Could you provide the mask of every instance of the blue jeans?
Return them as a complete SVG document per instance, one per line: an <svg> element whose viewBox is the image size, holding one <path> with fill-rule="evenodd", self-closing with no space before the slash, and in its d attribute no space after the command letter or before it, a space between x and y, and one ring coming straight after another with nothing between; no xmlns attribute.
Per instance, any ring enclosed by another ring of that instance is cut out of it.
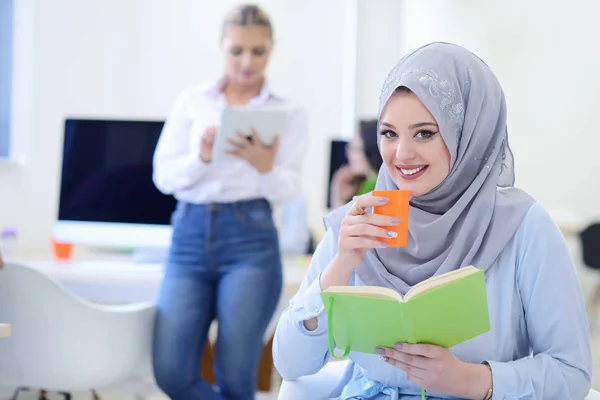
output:
<svg viewBox="0 0 600 400"><path fill-rule="evenodd" d="M159 296L153 347L153 364L155 377L159 386L171 399L234 400L251 400L255 397L258 364L263 346L263 336L277 306L282 288L282 267L277 235L269 202L259 199L233 203L197 205L180 202L172 216L173 236L164 278ZM215 372L218 388L214 388L199 376L200 362L209 327L215 317L218 322L218 333L215 351Z"/></svg>

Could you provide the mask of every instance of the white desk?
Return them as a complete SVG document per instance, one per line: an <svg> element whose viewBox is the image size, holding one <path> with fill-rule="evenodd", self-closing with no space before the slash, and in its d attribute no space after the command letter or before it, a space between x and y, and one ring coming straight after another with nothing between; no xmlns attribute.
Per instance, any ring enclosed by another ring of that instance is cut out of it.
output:
<svg viewBox="0 0 600 400"><path fill-rule="evenodd" d="M9 324L1 324L0 322L0 338L5 338L10 337L11 333L11 325Z"/></svg>
<svg viewBox="0 0 600 400"><path fill-rule="evenodd" d="M78 295L88 300L103 303L123 303L155 301L163 278L163 266L159 264L141 264L130 262L125 259L85 259L68 262L61 262L46 258L23 258L7 261L26 265L36 269L57 280ZM308 269L309 263L308 257L289 257L284 259L283 273L284 277L284 288L297 290Z"/></svg>
<svg viewBox="0 0 600 400"><path fill-rule="evenodd" d="M163 277L163 266L159 264L141 264L132 262L124 256L87 254L76 258L69 262L59 262L52 259L48 256L34 257L21 257L6 261L25 265L36 269L53 278L62 284L73 293L89 301L106 304L122 304L142 302L156 302ZM278 307L265 334L265 340L273 335L279 317L297 291L308 269L310 259L306 257L285 257L283 270L284 284ZM216 336L216 325L213 324L209 337L214 340Z"/></svg>

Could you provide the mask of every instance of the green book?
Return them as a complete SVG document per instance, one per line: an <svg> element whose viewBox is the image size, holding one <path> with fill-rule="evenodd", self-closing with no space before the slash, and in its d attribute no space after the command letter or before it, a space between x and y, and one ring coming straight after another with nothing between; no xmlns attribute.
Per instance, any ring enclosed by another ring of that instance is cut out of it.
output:
<svg viewBox="0 0 600 400"><path fill-rule="evenodd" d="M373 286L337 286L326 289L321 294L328 317L328 330L330 351L335 358L343 358L351 351L375 354L375 347L391 347L397 343L418 343L431 344L449 348L489 331L490 327L484 275L483 271L471 266L433 277L416 285L403 297L393 289ZM344 350L343 356L335 356L334 347Z"/></svg>

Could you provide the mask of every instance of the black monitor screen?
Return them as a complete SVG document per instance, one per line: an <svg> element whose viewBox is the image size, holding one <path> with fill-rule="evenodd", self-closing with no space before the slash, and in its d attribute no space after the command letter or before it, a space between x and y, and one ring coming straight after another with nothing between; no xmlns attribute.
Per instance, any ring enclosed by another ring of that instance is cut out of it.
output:
<svg viewBox="0 0 600 400"><path fill-rule="evenodd" d="M164 123L163 121L130 121L67 119L65 125L59 209L59 220L123 223L168 225L176 203L175 198L160 193L153 184L152 177L153 168L152 163L154 151Z"/></svg>
<svg viewBox="0 0 600 400"><path fill-rule="evenodd" d="M346 146L348 142L344 140L334 140L331 142L330 153L329 178L328 182L327 203L327 208L331 208L331 187L332 179L334 174L340 167L344 165L348 162L346 154Z"/></svg>

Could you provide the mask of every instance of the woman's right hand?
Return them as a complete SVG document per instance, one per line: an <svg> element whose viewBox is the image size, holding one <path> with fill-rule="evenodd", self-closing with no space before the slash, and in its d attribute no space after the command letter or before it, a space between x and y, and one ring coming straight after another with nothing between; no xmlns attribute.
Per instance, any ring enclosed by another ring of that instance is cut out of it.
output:
<svg viewBox="0 0 600 400"><path fill-rule="evenodd" d="M200 157L202 161L206 163L210 163L212 159L212 156L214 141L216 134L216 126L209 126L204 132L202 136L201 141Z"/></svg>
<svg viewBox="0 0 600 400"><path fill-rule="evenodd" d="M363 196L358 198L349 210L341 223L338 241L338 253L320 276L319 284L322 291L332 286L345 286L349 284L353 272L359 265L368 249L377 248L386 248L388 244L376 238L381 237L395 237L396 233L380 227L398 225L401 221L394 218L378 214L366 213L365 209L387 203L389 199L376 196ZM308 331L314 331L318 325L318 321L315 317L309 320L304 321L304 325Z"/></svg>
<svg viewBox="0 0 600 400"><path fill-rule="evenodd" d="M383 226L393 226L399 224L400 220L386 216L372 213L367 213L365 209L380 205L387 203L390 200L384 197L372 196L362 196L356 200L347 213L341 224L338 242L338 257L343 259L345 265L352 271L359 265L368 249L386 248L388 243L378 240L377 237L387 237L392 238L398 235L396 232L390 231L380 227Z"/></svg>

